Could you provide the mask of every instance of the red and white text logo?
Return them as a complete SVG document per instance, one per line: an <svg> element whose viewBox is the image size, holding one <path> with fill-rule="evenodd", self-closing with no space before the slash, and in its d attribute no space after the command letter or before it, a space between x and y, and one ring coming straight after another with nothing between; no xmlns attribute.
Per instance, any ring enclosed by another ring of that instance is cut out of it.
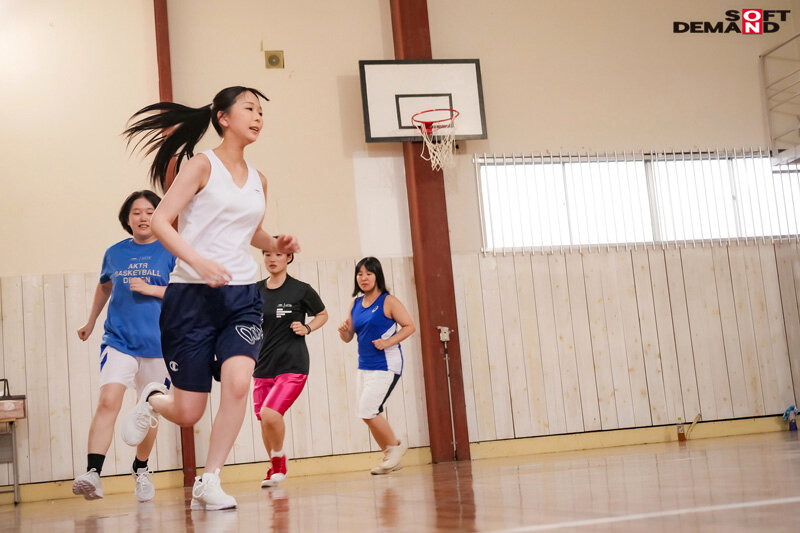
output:
<svg viewBox="0 0 800 533"><path fill-rule="evenodd" d="M742 21L743 25L742 32L744 34L763 34L763 13L761 9L742 9Z"/></svg>
<svg viewBox="0 0 800 533"><path fill-rule="evenodd" d="M714 21L703 20L673 21L673 33L677 34L686 33L714 33L727 34L732 33L752 35L770 34L779 31L781 27L780 23L787 22L791 10L757 9L732 9L724 11L724 20Z"/></svg>

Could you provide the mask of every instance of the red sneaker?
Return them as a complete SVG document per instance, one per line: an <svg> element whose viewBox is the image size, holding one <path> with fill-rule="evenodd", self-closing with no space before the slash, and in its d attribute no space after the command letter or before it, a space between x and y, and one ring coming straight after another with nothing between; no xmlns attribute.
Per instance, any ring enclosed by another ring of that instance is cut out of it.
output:
<svg viewBox="0 0 800 533"><path fill-rule="evenodd" d="M287 464L286 455L280 456L275 456L271 458L271 462L272 466L271 470L273 471L272 475L270 479L276 485L282 481L287 477Z"/></svg>
<svg viewBox="0 0 800 533"><path fill-rule="evenodd" d="M275 485L272 481L271 479L273 475L273 470L271 467L267 472L266 476L262 482L261 481L261 486L262 488L274 486Z"/></svg>

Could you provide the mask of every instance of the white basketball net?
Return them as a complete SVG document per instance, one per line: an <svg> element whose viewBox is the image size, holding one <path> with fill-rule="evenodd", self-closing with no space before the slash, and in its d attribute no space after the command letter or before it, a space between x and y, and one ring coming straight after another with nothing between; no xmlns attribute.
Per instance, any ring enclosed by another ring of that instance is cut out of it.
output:
<svg viewBox="0 0 800 533"><path fill-rule="evenodd" d="M423 139L423 145L420 157L430 162L433 170L436 171L453 166L454 162L455 119L457 114L443 121L426 124L423 120L418 118L414 119L414 124L419 129Z"/></svg>

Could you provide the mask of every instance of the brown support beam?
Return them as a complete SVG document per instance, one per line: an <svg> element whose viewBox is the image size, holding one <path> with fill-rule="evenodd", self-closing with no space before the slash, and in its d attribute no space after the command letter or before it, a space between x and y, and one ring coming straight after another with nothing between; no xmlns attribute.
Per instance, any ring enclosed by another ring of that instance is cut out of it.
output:
<svg viewBox="0 0 800 533"><path fill-rule="evenodd" d="M418 300L423 369L432 458L434 462L469 459L470 455L460 351L458 339L455 296L443 175L441 171L434 172L428 162L419 158L419 143L404 142L403 149L406 175L416 289ZM396 59L431 59L431 50L427 6L426 0L390 0L395 53ZM448 344L453 417L455 430L455 444L451 430L450 407L446 364L437 326L446 326L455 331Z"/></svg>
<svg viewBox="0 0 800 533"><path fill-rule="evenodd" d="M171 63L169 41L169 32L167 8L166 0L154 0L154 7L155 29L157 59L159 83L159 95L161 101L172 101L173 97L171 74Z"/></svg>
<svg viewBox="0 0 800 533"><path fill-rule="evenodd" d="M161 101L172 101L173 97L171 74L171 66L169 40L169 30L166 0L154 0L154 12L159 88L159 97ZM181 443L184 480L184 486L189 487L193 486L196 470L196 462L193 427L181 427ZM174 165L168 170L167 183L171 183L174 176Z"/></svg>

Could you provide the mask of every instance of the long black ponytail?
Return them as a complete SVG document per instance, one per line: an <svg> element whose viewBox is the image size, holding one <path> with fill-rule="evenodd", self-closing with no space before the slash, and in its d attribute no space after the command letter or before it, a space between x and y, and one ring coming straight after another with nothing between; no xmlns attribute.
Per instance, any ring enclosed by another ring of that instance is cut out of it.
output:
<svg viewBox="0 0 800 533"><path fill-rule="evenodd" d="M210 123L221 137L223 132L216 115L221 111L227 113L241 93L249 92L267 101L267 97L257 89L240 86L234 86L221 90L214 98L212 104L198 108L194 108L171 102L160 102L143 108L133 114L130 120L138 119L122 132L129 145L138 137L134 145L134 150L140 149L146 156L155 151L155 156L149 171L149 176L152 184L164 190L168 167L172 158L176 156L176 173L180 168L182 160L193 156L195 146L204 135Z"/></svg>

